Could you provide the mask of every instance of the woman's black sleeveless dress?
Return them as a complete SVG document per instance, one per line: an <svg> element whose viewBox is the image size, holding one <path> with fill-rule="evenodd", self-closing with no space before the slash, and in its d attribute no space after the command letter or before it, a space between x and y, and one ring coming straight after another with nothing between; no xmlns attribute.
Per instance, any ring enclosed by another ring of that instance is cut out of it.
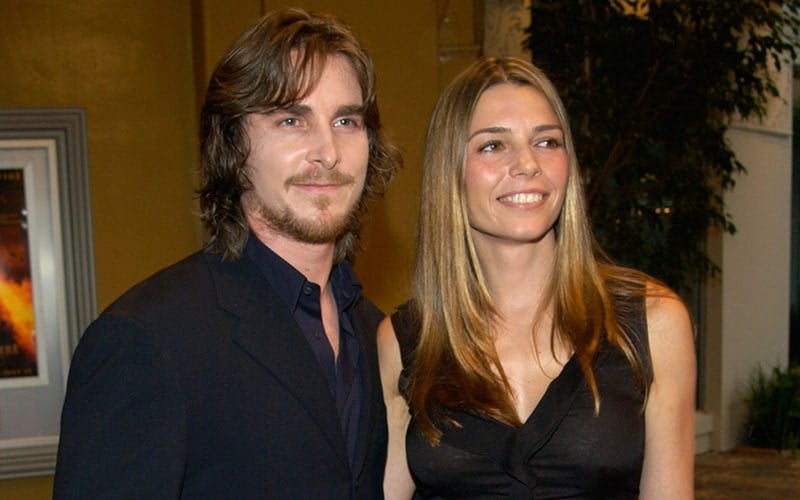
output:
<svg viewBox="0 0 800 500"><path fill-rule="evenodd" d="M443 436L439 445L434 447L417 433L412 419L406 439L408 463L417 486L416 499L560 499L564 498L625 499L637 497L643 461L645 429L643 411L644 393L622 351L603 345L593 365L601 397L600 413L595 417L592 394L575 359L570 359L550 385L537 407L521 427L515 428L468 411L448 411L461 426L442 426ZM405 368L410 362L417 341L418 331L407 307L403 305L391 318L397 335ZM652 377L643 299L637 299L639 312L629 329L634 332L634 343L645 369L646 380L651 381ZM406 387L407 381L405 369L400 378L401 392Z"/></svg>

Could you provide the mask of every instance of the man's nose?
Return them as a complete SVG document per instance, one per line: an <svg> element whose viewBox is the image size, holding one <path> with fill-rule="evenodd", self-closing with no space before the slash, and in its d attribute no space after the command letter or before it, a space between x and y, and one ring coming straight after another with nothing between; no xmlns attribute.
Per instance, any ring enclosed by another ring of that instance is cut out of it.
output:
<svg viewBox="0 0 800 500"><path fill-rule="evenodd" d="M315 127L313 131L309 136L309 140L313 143L309 145L308 154L308 160L312 163L318 164L326 169L330 169L336 166L340 160L339 149L334 132L330 127Z"/></svg>

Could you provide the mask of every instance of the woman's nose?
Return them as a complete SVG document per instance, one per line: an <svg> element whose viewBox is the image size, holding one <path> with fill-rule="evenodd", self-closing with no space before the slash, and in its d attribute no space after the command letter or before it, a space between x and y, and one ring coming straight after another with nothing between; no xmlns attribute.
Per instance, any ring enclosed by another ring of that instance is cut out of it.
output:
<svg viewBox="0 0 800 500"><path fill-rule="evenodd" d="M528 147L521 149L510 168L510 176L517 176L521 175L530 176L538 175L541 171L540 165L537 157L532 149Z"/></svg>

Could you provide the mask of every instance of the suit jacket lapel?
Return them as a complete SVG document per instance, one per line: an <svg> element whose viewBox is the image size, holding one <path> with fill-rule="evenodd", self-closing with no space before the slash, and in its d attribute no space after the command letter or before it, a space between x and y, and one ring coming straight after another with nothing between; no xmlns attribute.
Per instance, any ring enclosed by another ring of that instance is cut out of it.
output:
<svg viewBox="0 0 800 500"><path fill-rule="evenodd" d="M238 262L212 264L211 269L218 292L218 300L221 307L239 317L239 325L232 335L232 339L286 387L302 405L319 427L335 452L345 465L349 465L345 443L334 399L314 354L286 306L277 296L252 262L245 256Z"/></svg>

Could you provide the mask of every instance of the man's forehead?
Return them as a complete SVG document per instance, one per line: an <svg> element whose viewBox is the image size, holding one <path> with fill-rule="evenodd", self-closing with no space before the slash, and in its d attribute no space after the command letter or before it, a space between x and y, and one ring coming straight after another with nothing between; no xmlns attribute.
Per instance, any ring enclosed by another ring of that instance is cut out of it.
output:
<svg viewBox="0 0 800 500"><path fill-rule="evenodd" d="M287 106L302 100L315 91L320 84L330 83L337 76L330 74L331 70L339 73L338 78L351 78L363 94L362 82L351 59L343 54L335 53L316 54L310 59L301 59L299 54L294 54L293 73L292 77L296 83L297 92L292 101L286 104Z"/></svg>

